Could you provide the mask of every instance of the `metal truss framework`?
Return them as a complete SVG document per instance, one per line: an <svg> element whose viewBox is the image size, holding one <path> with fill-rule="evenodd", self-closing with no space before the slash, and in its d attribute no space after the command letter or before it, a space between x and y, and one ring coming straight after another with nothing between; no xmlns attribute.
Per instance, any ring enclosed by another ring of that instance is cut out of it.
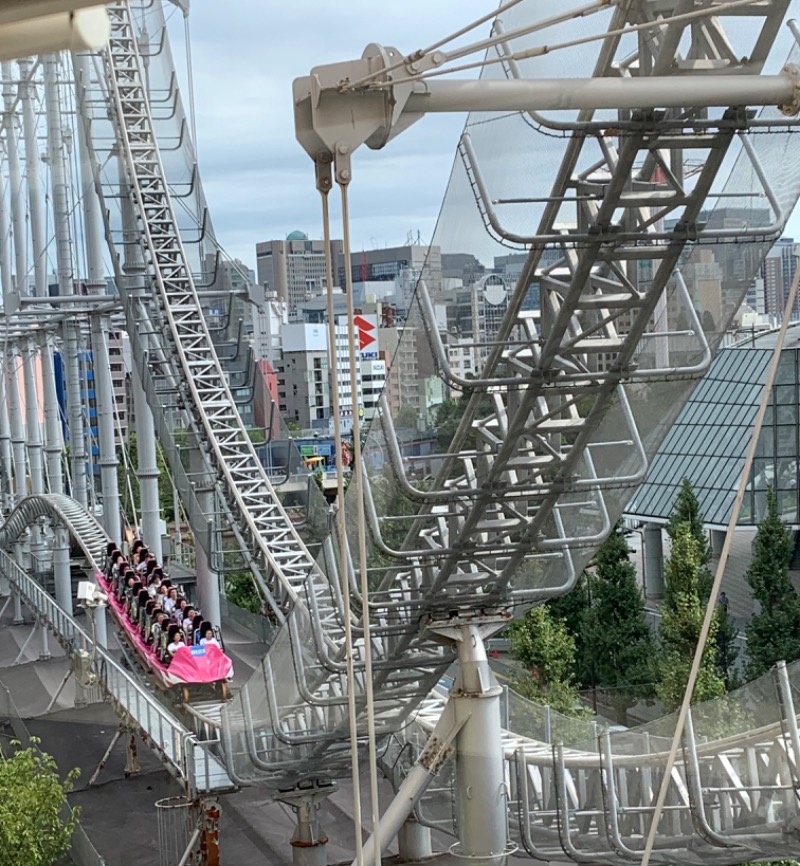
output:
<svg viewBox="0 0 800 866"><path fill-rule="evenodd" d="M486 365L477 379L463 380L450 371L424 284L419 291L422 316L442 376L453 387L471 394L470 403L434 491L414 490L401 465L390 424L388 436L393 468L407 493L427 503L401 553L415 565L410 583L419 589L424 609L537 599L567 591L576 575L570 560L570 548L594 548L610 531L604 499L609 489L636 486L647 470L647 457L626 396L626 386L702 375L712 356L685 285L675 270L688 244L728 235L730 230L704 231L700 218L712 185L735 135L748 126L748 113L734 107L698 132L692 109L632 113L624 133L606 122L605 134L589 136L593 112L581 112L537 231L524 239L504 230L491 210L491 198L467 132L458 147L488 232L516 245L529 245L528 260ZM639 52L621 67L616 58L620 37L607 39L593 76L665 75L671 71L759 72L788 3L782 1L745 7L740 13L752 16L754 50L746 59L720 56L719 46L727 41L710 3L702 27L658 21L688 11L691 3L618 3L609 30L653 20L653 28L640 32ZM674 283L697 345L691 363L670 357L669 346L676 332L655 321L666 289ZM604 418L619 403L627 428L622 432L634 454L607 474L597 476L593 454L620 445L599 432ZM533 550L550 560L561 557L566 582L547 588L514 587L514 575ZM603 516L602 525L589 535L572 532L577 492ZM521 311L522 300L534 275L541 285L541 311ZM603 157L582 171L576 170L588 141L598 141ZM690 183L684 176L684 153L702 153L701 167ZM758 233L768 241L778 238L785 215L777 212L773 224ZM561 249L557 263L540 266L542 252L554 246ZM639 279L636 264L645 258L653 263L648 279ZM690 48L685 57L675 53L691 30ZM476 448L469 451L463 446L470 431L476 435ZM510 79L519 75L514 62L503 64ZM601 367L595 360L603 355L614 359ZM499 55L511 54L507 44L499 44ZM645 353L656 354L655 362L642 362ZM488 399L492 403L488 416L480 407ZM556 225L575 225L571 230L557 230Z"/></svg>

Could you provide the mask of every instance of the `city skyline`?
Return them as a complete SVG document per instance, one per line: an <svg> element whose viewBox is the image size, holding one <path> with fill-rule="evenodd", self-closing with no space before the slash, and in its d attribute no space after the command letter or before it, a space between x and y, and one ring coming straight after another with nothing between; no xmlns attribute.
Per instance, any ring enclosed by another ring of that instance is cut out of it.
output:
<svg viewBox="0 0 800 866"><path fill-rule="evenodd" d="M223 18L216 3L198 2L191 5L190 24L197 118L197 148L200 171L218 238L228 254L255 269L255 242L281 238L298 229L312 237L321 235L320 205L311 162L294 138L291 89L293 78L308 74L312 66L359 57L368 43L378 41L408 52L425 46L492 10L494 4L483 0L445 0L432 6L418 0L382 8L379 20L368 0L356 0L340 7L321 7L312 0L303 0L284 8L248 0L230 0ZM466 115L456 114L427 117L378 153L362 147L354 162L354 179L350 189L353 250L404 244L409 231L430 243ZM176 7L169 19L171 38L188 112L183 23ZM337 195L332 203L332 236L341 237ZM489 23L471 33L473 40L487 35ZM301 26L314 18L314 27Z"/></svg>

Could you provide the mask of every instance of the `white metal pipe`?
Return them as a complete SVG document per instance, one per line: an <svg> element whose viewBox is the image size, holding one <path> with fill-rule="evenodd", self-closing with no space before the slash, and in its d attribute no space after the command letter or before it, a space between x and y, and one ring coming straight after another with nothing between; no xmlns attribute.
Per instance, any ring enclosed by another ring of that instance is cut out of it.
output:
<svg viewBox="0 0 800 866"><path fill-rule="evenodd" d="M27 261L26 230L27 213L24 200L19 157L19 142L18 132L19 118L15 107L16 93L13 83L12 67L10 63L2 63L3 97L5 112L3 123L6 137L9 185L9 193L14 253L14 289L18 295L26 294Z"/></svg>
<svg viewBox="0 0 800 866"><path fill-rule="evenodd" d="M5 377L0 370L0 493L3 511L8 512L12 506L12 457L11 438L6 397ZM9 216L6 201L6 188L4 171L0 170L0 285L4 300L10 297L13 289L8 239L10 232ZM0 141L0 168L5 150L4 142Z"/></svg>
<svg viewBox="0 0 800 866"><path fill-rule="evenodd" d="M118 541L122 538L120 514L121 506L117 471L118 467L115 443L114 398L107 339L109 320L107 316L91 314L91 342L99 452L99 462L103 500L103 526L111 538ZM85 242L87 262L87 287L90 294L99 297L106 293L106 281L103 257L102 216L95 186L95 169L87 141L85 124L78 120L78 140ZM75 71L76 101L80 114L85 116L85 93L89 83L89 65L86 55L73 54L73 67Z"/></svg>
<svg viewBox="0 0 800 866"><path fill-rule="evenodd" d="M27 468L24 427L22 419L22 414L18 376L18 356L13 346L5 353L5 375L8 411L14 473L14 493L16 501L27 495Z"/></svg>
<svg viewBox="0 0 800 866"><path fill-rule="evenodd" d="M23 192L19 158L17 129L19 121L15 106L16 93L12 83L13 78L11 63L2 63L3 97L5 110L4 125L6 136L10 200L14 255L13 293L18 297L27 293L26 287L27 269L26 220L27 214ZM19 387L17 354L15 348L11 347L6 351L5 364L6 384L14 469L14 491L17 498L25 497L27 490L27 462Z"/></svg>
<svg viewBox="0 0 800 866"><path fill-rule="evenodd" d="M95 629L94 636L97 645L104 649L108 649L107 609L106 604L100 604L96 606L94 613L95 621Z"/></svg>
<svg viewBox="0 0 800 866"><path fill-rule="evenodd" d="M450 695L456 720L463 723L456 737L456 809L459 838L459 853L474 863L496 863L507 855L507 807L500 713L500 698L502 691L488 663L483 637L478 627L469 625L461 628L461 638L457 643L459 658L459 671Z"/></svg>
<svg viewBox="0 0 800 866"><path fill-rule="evenodd" d="M44 448L48 483L50 492L60 494L64 492L64 484L62 463L63 445L63 437L60 412L55 383L52 337L47 337L41 345L40 358L43 388L44 419L45 425Z"/></svg>
<svg viewBox="0 0 800 866"><path fill-rule="evenodd" d="M452 699L445 707L417 760L403 779L393 800L381 815L379 830L368 839L363 848L363 860L366 864L374 859L376 852L376 844L379 840L381 852L387 848L409 818L422 795L452 751L451 744L465 721L456 721ZM351 866L357 866L358 861L354 860Z"/></svg>
<svg viewBox="0 0 800 866"><path fill-rule="evenodd" d="M43 447L39 414L39 400L36 385L36 374L37 350L35 344L29 341L22 351L23 379L25 398L26 432L31 494L40 494L44 492Z"/></svg>
<svg viewBox="0 0 800 866"><path fill-rule="evenodd" d="M10 221L7 200L7 190L4 171L0 171L0 284L2 288L4 307L7 303L13 291L13 281L11 259L8 240L10 236ZM0 165L9 151L5 141L0 139Z"/></svg>
<svg viewBox="0 0 800 866"><path fill-rule="evenodd" d="M427 81L417 86L426 90L412 93L402 111L415 113L487 111L522 111L600 109L636 109L682 107L722 107L744 105L789 105L795 100L798 88L797 77L789 72L770 76L730 75L708 76L691 75L623 78L500 80L457 80Z"/></svg>
<svg viewBox="0 0 800 866"><path fill-rule="evenodd" d="M432 780L433 776L427 767L419 763L415 763L403 780L393 800L383 812L380 818L380 845L383 852L395 838L422 795ZM365 843L363 849L363 862L368 865L374 861L376 840L374 834ZM356 866L355 860L351 866Z"/></svg>
<svg viewBox="0 0 800 866"><path fill-rule="evenodd" d="M51 55L44 59L45 100L48 121L47 134L51 177L53 212L56 240L56 253L59 294L74 295L74 282L70 220L71 216L66 177L61 107L58 86L57 60ZM65 322L63 329L63 343L67 390L67 407L70 435L70 457L73 493L74 498L84 506L88 506L86 442L81 399L80 359L80 339L78 327L73 323Z"/></svg>
<svg viewBox="0 0 800 866"><path fill-rule="evenodd" d="M122 539L121 518L121 502L118 478L118 462L115 445L114 398L107 341L108 325L108 317L97 314L91 314L91 341L95 388L95 396L99 446L99 462L103 500L102 524L109 536L118 541Z"/></svg>
<svg viewBox="0 0 800 866"><path fill-rule="evenodd" d="M72 589L70 569L70 552L69 535L67 529L63 526L55 526L53 554L54 585L56 602L71 615L73 611L72 602Z"/></svg>
<svg viewBox="0 0 800 866"><path fill-rule="evenodd" d="M210 559L211 551L214 541L214 493L201 481L196 488L196 498L201 511L205 516L212 530L209 534L209 551L195 538L195 551L196 561L195 566L199 605L205 619L213 623L220 623L221 619L219 587L220 583L219 576L211 567ZM190 454L190 471L195 479L205 479L206 469L200 454L193 448Z"/></svg>
<svg viewBox="0 0 800 866"><path fill-rule="evenodd" d="M32 66L30 59L25 58L18 63L21 80L19 89L22 112L29 210L29 219L35 283L35 295L40 298L46 297L48 293L46 243L40 165L40 154L36 134L36 123L34 99L37 91L36 84L29 79Z"/></svg>
<svg viewBox="0 0 800 866"><path fill-rule="evenodd" d="M12 509L11 480L12 452L8 410L7 412L5 378L0 373L0 501L3 513L7 513Z"/></svg>
<svg viewBox="0 0 800 866"><path fill-rule="evenodd" d="M34 99L36 87L29 79L32 64L28 58L18 62L21 81L19 88L22 115L29 214L29 225L33 255L35 294L39 297L47 296L47 266L41 182L39 166L40 156L36 138L36 125ZM42 438L39 416L39 400L36 384L36 370L37 346L29 340L23 350L23 377L25 396L26 426L31 493L38 494L44 493L44 480ZM19 286L20 297L30 294L27 277Z"/></svg>
<svg viewBox="0 0 800 866"><path fill-rule="evenodd" d="M132 377L136 430L136 440L138 459L137 476L139 480L140 496L140 515L142 536L148 548L155 556L158 561L162 561L160 522L160 509L158 484L159 472L156 459L156 439L153 415L145 394L138 369L134 365Z"/></svg>

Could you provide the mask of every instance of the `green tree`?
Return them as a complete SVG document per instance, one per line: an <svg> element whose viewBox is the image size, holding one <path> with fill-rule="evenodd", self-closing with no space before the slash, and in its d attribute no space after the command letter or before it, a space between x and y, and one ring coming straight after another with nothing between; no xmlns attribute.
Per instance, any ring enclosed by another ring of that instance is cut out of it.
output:
<svg viewBox="0 0 800 866"><path fill-rule="evenodd" d="M512 655L524 669L513 682L513 687L522 695L534 701L551 706L555 710L566 715L581 715L579 697L573 677L574 666L575 644L563 621L553 616L546 606L538 606L528 611L522 619L513 623L508 630Z"/></svg>
<svg viewBox="0 0 800 866"><path fill-rule="evenodd" d="M228 600L239 607L254 613L262 613L262 603L252 574L248 571L228 573L225 577L225 595Z"/></svg>
<svg viewBox="0 0 800 866"><path fill-rule="evenodd" d="M52 866L68 850L78 813L77 809L65 808L66 796L71 790L79 771L73 770L61 780L55 760L49 755L38 750L33 739L32 746L9 753L0 752L0 866Z"/></svg>
<svg viewBox="0 0 800 866"><path fill-rule="evenodd" d="M466 407L467 403L465 399L447 399L437 406L434 421L437 443L437 451L442 452L448 451Z"/></svg>
<svg viewBox="0 0 800 866"><path fill-rule="evenodd" d="M618 524L598 551L594 559L595 573L591 580L592 605L585 617L584 640L586 662L591 668L593 684L612 690L612 701L620 722L625 724L626 710L640 698L652 696L656 648L652 630L646 619L644 600L637 581L636 570L629 557L630 550Z"/></svg>
<svg viewBox="0 0 800 866"><path fill-rule="evenodd" d="M550 601L546 605L554 617L563 621L575 644L575 657L574 676L579 687L589 687L592 683L592 667L589 662L590 656L586 644L586 619L590 606L589 584L585 572L579 578L574 588L569 592Z"/></svg>
<svg viewBox="0 0 800 866"><path fill-rule="evenodd" d="M700 553L702 565L707 565L711 558L711 550L706 533L703 526L704 518L689 478L684 478L674 503L666 529L670 539L674 542L678 530L683 524L688 524L692 535L696 539Z"/></svg>
<svg viewBox="0 0 800 866"><path fill-rule="evenodd" d="M779 660L790 662L800 658L800 602L789 578L788 569L792 554L792 538L788 528L779 517L774 492L769 488L767 495L767 514L758 527L753 547L753 557L746 573L746 579L752 590L753 598L760 604L760 611L754 615L746 628L746 642L747 660L745 672L748 679L753 679L765 673Z"/></svg>
<svg viewBox="0 0 800 866"><path fill-rule="evenodd" d="M704 551L692 530L691 524L675 525L671 554L665 569L665 594L660 634L661 655L656 693L669 711L676 709L682 702L704 618L704 606L701 594L700 580L703 569ZM693 702L702 702L725 694L725 683L716 670L716 636L718 624L715 618L709 633L692 698Z"/></svg>

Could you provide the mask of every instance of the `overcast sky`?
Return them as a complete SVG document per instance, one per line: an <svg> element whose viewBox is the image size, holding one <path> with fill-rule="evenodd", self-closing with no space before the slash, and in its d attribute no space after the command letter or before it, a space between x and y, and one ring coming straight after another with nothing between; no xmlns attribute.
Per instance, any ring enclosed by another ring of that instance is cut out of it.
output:
<svg viewBox="0 0 800 866"><path fill-rule="evenodd" d="M291 83L316 65L358 58L370 41L395 46L405 53L423 46L496 8L495 0L406 0L402 2L293 0L290 4L251 0L192 0L190 20L198 130L198 152L201 174L217 235L227 252L254 267L256 241L280 238L296 228L316 237L321 235L321 218L311 162L294 138ZM402 244L410 232L427 242L431 238L464 119L460 114L426 118L379 152L362 149L356 157L351 194L351 230L354 249ZM184 36L180 13L174 12L170 24L176 59L182 63ZM475 33L486 35L488 24ZM333 226L337 237L341 230L338 223Z"/></svg>

